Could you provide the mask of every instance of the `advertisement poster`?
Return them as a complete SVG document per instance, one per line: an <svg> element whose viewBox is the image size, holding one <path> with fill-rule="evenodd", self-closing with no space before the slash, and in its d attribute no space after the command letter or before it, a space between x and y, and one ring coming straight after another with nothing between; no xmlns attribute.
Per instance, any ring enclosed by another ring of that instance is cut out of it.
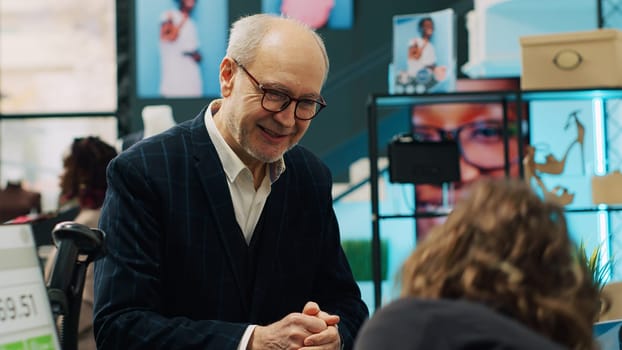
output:
<svg viewBox="0 0 622 350"><path fill-rule="evenodd" d="M343 29L351 29L353 21L353 0L316 0L312 1L306 0L262 0L262 12L269 13L282 14L286 16L296 18L314 28Z"/></svg>
<svg viewBox="0 0 622 350"><path fill-rule="evenodd" d="M435 214L428 217L417 218L416 223L417 240L423 240L433 227L443 222L455 203L462 195L470 184L482 178L489 177L520 177L519 138L522 138L522 143L527 145L529 132L524 116L518 124L517 106L512 102L508 102L504 113L504 102L500 100L489 102L462 102L412 105L410 118L412 137L419 141L439 142L453 140L457 142L459 150L460 181L450 183L445 186L429 184L415 184L415 211L420 214ZM456 91L461 92L494 91L514 91L518 89L519 83L518 79L459 79L456 84ZM523 104L521 115L526 116L527 106ZM504 117L507 118L507 128L504 127ZM507 136L507 148L503 138ZM508 165L509 174L505 173Z"/></svg>
<svg viewBox="0 0 622 350"><path fill-rule="evenodd" d="M199 1L195 0L135 0L135 35L137 91L138 98L198 98L207 96L211 97L219 95L218 67L225 54L228 31L228 2L224 0Z"/></svg>
<svg viewBox="0 0 622 350"><path fill-rule="evenodd" d="M393 62L389 71L390 92L397 94L418 94L432 92L449 92L455 90L456 76L456 57L455 52L456 42L455 18L453 9L447 9L429 13L398 15L393 17Z"/></svg>

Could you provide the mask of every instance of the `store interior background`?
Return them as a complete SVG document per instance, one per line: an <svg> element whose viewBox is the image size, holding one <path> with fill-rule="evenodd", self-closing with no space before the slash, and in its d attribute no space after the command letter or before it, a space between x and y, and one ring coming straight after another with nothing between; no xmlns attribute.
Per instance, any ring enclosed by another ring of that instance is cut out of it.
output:
<svg viewBox="0 0 622 350"><path fill-rule="evenodd" d="M374 310L374 300L370 261L371 213L367 180L369 176L367 133L368 124L367 104L370 94L388 93L388 66L392 59L392 17L396 15L430 12L453 7L456 14L457 41L456 54L458 78L469 79L460 69L469 61L470 46L466 15L474 6L474 1L429 0L384 2L353 0L353 25L351 29L319 29L320 34L324 37L331 62L331 68L323 93L329 106L313 122L302 143L321 157L333 171L335 182L335 206L341 227L343 243L358 254L349 256L354 267L366 302ZM115 24L113 45L101 47L101 54L109 57L113 65L100 67L114 80L114 91L106 92L99 89L110 81L92 81L86 86L55 86L49 95L51 99L75 99L77 94L89 91L94 104L92 110L75 110L68 102L66 110L39 113L36 105L20 113L0 108L0 187L8 181L21 180L24 185L43 194L43 211L53 211L58 193L58 178L62 164L62 154L75 136L97 135L111 143L116 143L120 137L143 129L141 112L145 106L166 104L171 106L176 123L193 118L211 99L146 99L137 97L134 60L134 1L116 0L83 1L73 0L58 0L82 14L86 23L90 15L99 22L105 12L105 18ZM397 296L395 277L403 260L416 245L413 219L392 220L382 223L382 238L386 245L386 256L384 260L383 303ZM513 0L532 13L557 9L559 16L549 17L552 29L568 25L568 31L596 29L598 25L595 0L548 0L544 6L541 0ZM412 209L412 185L389 184L383 176L381 190L382 211L405 213ZM579 214L570 218L575 238L594 246L603 238L593 230L603 218L593 214ZM559 114L561 119L549 122L563 125L564 110L580 108L590 110L591 106L581 102L558 102L534 106L530 116ZM228 24L243 15L261 11L261 1L228 0ZM389 117L384 121L379 146L384 150L391 134L408 131L408 121ZM10 62L15 62L17 57L26 61L35 59L46 60L45 48L50 42L41 42L41 46L24 48L24 52L12 52ZM611 256L622 251L622 243L617 242L615 233L622 231L620 220L609 217L618 213L608 213L608 233L612 238ZM518 47L503 40L504 30L499 30L498 48L512 50ZM618 15L609 19L605 27L622 28L622 18ZM531 132L532 141L548 137L534 126ZM0 41L0 57L6 57L9 43ZM71 55L81 56L87 66L91 57L78 50ZM611 280L622 279L621 266L612 273ZM606 8L620 6L621 1L604 1ZM2 0L2 8L23 0ZM37 0L28 5L45 7L46 0ZM515 25L523 18L508 18L508 24ZM588 178L578 178L579 186L584 186ZM487 78L507 76L489 72ZM589 198L582 198L580 204L589 202ZM611 114L622 120L622 113ZM381 159L381 167L386 166L386 159ZM506 31L509 40L517 40ZM91 41L89 45L105 45ZM0 13L5 24L6 14ZM608 147L616 148L611 142Z"/></svg>

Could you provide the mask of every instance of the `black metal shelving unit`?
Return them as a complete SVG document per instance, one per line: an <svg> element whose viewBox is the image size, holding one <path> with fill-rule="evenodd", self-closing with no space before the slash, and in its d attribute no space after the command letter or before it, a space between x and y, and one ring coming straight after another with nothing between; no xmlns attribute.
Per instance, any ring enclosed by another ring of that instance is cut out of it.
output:
<svg viewBox="0 0 622 350"><path fill-rule="evenodd" d="M605 100L614 98L622 100L622 88L591 88L589 89L559 90L528 90L465 92L441 93L411 95L371 94L367 102L368 126L368 149L370 170L372 238L372 271L374 291L374 302L376 310L380 307L382 302L381 259L380 243L381 239L380 226L380 220L391 219L416 218L447 215L435 213L388 214L380 214L379 191L379 183L380 171L378 167L378 159L380 155L380 146L378 135L379 111L384 108L408 107L421 104L462 103L501 103L503 107L503 125L506 130L509 122L507 117L509 108L516 108L516 120L518 133L519 159L523 159L524 139L522 124L529 119L523 115L523 104L535 101L556 101L601 98ZM570 208L567 212L590 212L603 211L601 207ZM504 134L506 173L509 177L509 170L510 166L508 150L508 136ZM609 206L606 210L622 210L622 206ZM519 162L520 174L523 174L522 162Z"/></svg>

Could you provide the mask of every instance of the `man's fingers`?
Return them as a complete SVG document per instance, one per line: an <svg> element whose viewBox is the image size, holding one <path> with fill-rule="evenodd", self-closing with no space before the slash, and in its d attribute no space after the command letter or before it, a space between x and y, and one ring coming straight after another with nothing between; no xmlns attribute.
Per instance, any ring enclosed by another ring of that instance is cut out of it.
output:
<svg viewBox="0 0 622 350"><path fill-rule="evenodd" d="M315 316L319 318L325 322L327 326L334 326L339 323L340 319L338 315L332 315L322 311L317 303L312 301L308 301L305 305L303 309L303 314L311 316Z"/></svg>
<svg viewBox="0 0 622 350"><path fill-rule="evenodd" d="M323 311L320 311L317 315L317 317L323 320L327 325L328 326L334 326L338 324L341 318L337 315L332 315L327 313Z"/></svg>
<svg viewBox="0 0 622 350"><path fill-rule="evenodd" d="M307 331L314 334L324 331L327 327L326 322L323 320L315 316L307 315L303 314L300 319L296 323L301 326Z"/></svg>
<svg viewBox="0 0 622 350"><path fill-rule="evenodd" d="M304 314L313 316L317 315L320 311L319 305L317 303L310 301L305 304L305 305L302 312Z"/></svg>
<svg viewBox="0 0 622 350"><path fill-rule="evenodd" d="M319 346L317 347L325 346L329 344L333 344L338 347L340 340L339 334L336 327L328 327L326 330L319 333L310 335L304 339L303 343L306 349L308 347Z"/></svg>

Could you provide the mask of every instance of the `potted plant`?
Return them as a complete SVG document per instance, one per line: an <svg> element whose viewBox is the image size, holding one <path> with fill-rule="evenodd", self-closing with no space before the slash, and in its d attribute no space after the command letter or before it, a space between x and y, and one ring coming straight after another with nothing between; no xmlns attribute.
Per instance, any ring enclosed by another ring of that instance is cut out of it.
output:
<svg viewBox="0 0 622 350"><path fill-rule="evenodd" d="M613 260L609 258L605 264L601 264L602 254L602 245L597 245L588 257L586 246L582 240L577 248L577 255L580 263L584 264L591 274L594 283L602 292L602 289L608 280L608 278L612 270L612 266Z"/></svg>
<svg viewBox="0 0 622 350"><path fill-rule="evenodd" d="M613 268L613 258L608 258L604 264L601 262L603 253L601 245L597 245L588 256L587 252L587 248L582 240L577 247L577 256L579 263L584 264L591 275L593 283L598 289L600 293L601 303L601 309L600 314L602 315L610 309L611 305L611 298L603 292L603 288L607 283Z"/></svg>

